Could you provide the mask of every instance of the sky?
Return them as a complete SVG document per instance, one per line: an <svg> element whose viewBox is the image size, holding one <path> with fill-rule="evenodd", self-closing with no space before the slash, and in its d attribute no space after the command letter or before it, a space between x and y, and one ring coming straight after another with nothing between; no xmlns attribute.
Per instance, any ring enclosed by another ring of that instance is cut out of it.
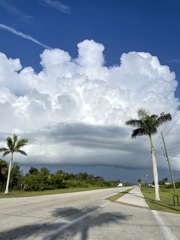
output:
<svg viewBox="0 0 180 240"><path fill-rule="evenodd" d="M126 121L137 117L137 110L144 107L152 114L171 113L173 119L170 123L163 125L153 137L156 153L159 175L160 179L167 177L170 181L169 171L162 141L161 130L164 136L174 177L180 178L180 151L179 147L180 139L179 135L180 125L179 99L180 95L180 34L179 30L180 20L180 0L77 0L33 0L29 1L21 0L0 0L0 111L1 115L0 134L0 145L5 147L5 139L15 133L21 138L28 138L29 144L24 150L28 153L28 157L21 156L16 154L14 158L20 165L23 171L27 172L30 167L47 167L54 171L61 169L65 171L75 173L83 171L110 179L136 183L139 178L146 182L153 181L149 139L145 136L132 139L131 135L133 127L124 125Z"/></svg>

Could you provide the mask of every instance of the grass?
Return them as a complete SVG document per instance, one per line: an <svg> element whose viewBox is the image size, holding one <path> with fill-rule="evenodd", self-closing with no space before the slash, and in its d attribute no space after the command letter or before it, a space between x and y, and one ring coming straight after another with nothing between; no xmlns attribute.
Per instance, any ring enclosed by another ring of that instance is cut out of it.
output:
<svg viewBox="0 0 180 240"><path fill-rule="evenodd" d="M155 201L154 198L154 190L155 189L151 188L142 187L141 190L147 203L150 208L150 209L154 210L167 212L180 214L180 206L177 205L177 200L176 202L176 206L174 206L173 197L173 189L165 189L161 188L160 191L160 195L161 201ZM96 187L91 187L87 188L77 188L59 189L53 190L35 191L29 192L31 191L13 191L8 194L0 193L0 198L9 198L26 197L41 196L46 195L57 194L68 193L85 191L101 189L105 189L104 188ZM112 202L123 196L125 194L129 192L133 188L129 189L114 195L107 198L107 200L112 201ZM179 196L179 202L180 200L180 194Z"/></svg>
<svg viewBox="0 0 180 240"><path fill-rule="evenodd" d="M176 204L174 207L173 196L173 189L169 189L161 188L159 192L160 193L160 197L161 201L155 201L154 198L154 190L155 189L151 188L142 187L141 190L147 203L150 208L150 209L154 210L167 212L180 214L180 205L179 207L176 200ZM180 200L180 194L179 196L179 202Z"/></svg>
<svg viewBox="0 0 180 240"><path fill-rule="evenodd" d="M47 195L58 194L67 193L78 192L85 191L101 189L105 189L104 188L98 187L89 187L87 188L75 188L59 189L51 190L35 191L12 191L8 194L0 193L0 198L9 198L26 197L40 196Z"/></svg>
<svg viewBox="0 0 180 240"><path fill-rule="evenodd" d="M133 188L129 189L114 195L107 198L106 199L112 202L116 201L118 199L129 192L129 191L133 190L131 189Z"/></svg>

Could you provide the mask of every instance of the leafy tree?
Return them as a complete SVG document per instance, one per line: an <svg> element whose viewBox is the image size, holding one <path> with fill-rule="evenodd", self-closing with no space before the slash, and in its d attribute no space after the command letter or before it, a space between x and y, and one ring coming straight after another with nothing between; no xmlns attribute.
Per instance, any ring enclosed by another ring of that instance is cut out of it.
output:
<svg viewBox="0 0 180 240"><path fill-rule="evenodd" d="M50 176L50 170L48 168L44 167L42 167L39 172L39 174L43 176L48 176L46 177Z"/></svg>
<svg viewBox="0 0 180 240"><path fill-rule="evenodd" d="M24 177L23 184L23 189L26 191L35 191L40 190L39 183L39 179L38 175L37 175L29 174L31 175L27 175Z"/></svg>
<svg viewBox="0 0 180 240"><path fill-rule="evenodd" d="M28 140L26 139L20 139L19 141L17 135L14 134L12 137L7 137L6 139L7 149L6 147L0 148L0 152L4 152L3 155L3 157L9 154L10 154L10 161L8 170L8 174L6 186L5 194L8 194L9 192L9 185L10 179L11 169L13 158L15 152L19 153L23 155L27 155L28 154L20 149L28 144Z"/></svg>
<svg viewBox="0 0 180 240"><path fill-rule="evenodd" d="M29 170L29 174L34 175L38 175L39 172L37 168L31 167Z"/></svg>
<svg viewBox="0 0 180 240"><path fill-rule="evenodd" d="M87 172L83 172L79 173L79 179L83 181L87 180L89 177L89 176Z"/></svg>
<svg viewBox="0 0 180 240"><path fill-rule="evenodd" d="M75 178L75 174L71 173L66 174L68 173L66 173L65 178L65 180L74 180Z"/></svg>
<svg viewBox="0 0 180 240"><path fill-rule="evenodd" d="M49 169L45 167L42 167L39 172L38 177L39 181L38 179L38 185L40 190L51 189L53 188L50 183L51 173Z"/></svg>
<svg viewBox="0 0 180 240"><path fill-rule="evenodd" d="M169 114L160 113L162 114L160 116L154 115L150 115L150 113L146 110L142 108L138 110L138 115L139 119L132 119L128 121L125 122L126 125L129 125L138 127L138 128L133 130L132 133L132 138L136 138L138 136L146 135L149 137L151 149L152 162L153 168L153 172L155 187L155 199L156 201L160 201L159 192L158 180L158 176L157 165L156 160L154 147L152 139L152 135L157 133L157 128L164 123L171 120L171 114L167 113Z"/></svg>
<svg viewBox="0 0 180 240"><path fill-rule="evenodd" d="M64 180L64 178L68 175L62 170L58 170L56 173L56 175L60 178L58 179Z"/></svg>
<svg viewBox="0 0 180 240"><path fill-rule="evenodd" d="M168 181L168 180L167 176L166 178L162 178L164 179L162 180L164 184Z"/></svg>
<svg viewBox="0 0 180 240"><path fill-rule="evenodd" d="M51 178L48 179L49 185L54 189L58 189L67 187L66 186L65 180L64 182L62 178L60 178L57 174L53 174L52 173Z"/></svg>
<svg viewBox="0 0 180 240"><path fill-rule="evenodd" d="M159 180L159 185L164 185L168 180L167 176L166 178L163 178L160 182Z"/></svg>
<svg viewBox="0 0 180 240"><path fill-rule="evenodd" d="M1 159L0 160L0 189L2 190L4 187L7 180L8 166L7 162Z"/></svg>
<svg viewBox="0 0 180 240"><path fill-rule="evenodd" d="M23 175L21 170L20 167L17 162L14 162L13 166L11 170L11 175L10 182L9 187L10 185L10 189L21 189L21 178Z"/></svg>
<svg viewBox="0 0 180 240"><path fill-rule="evenodd" d="M142 180L140 179L137 180L139 187L141 187L141 184Z"/></svg>

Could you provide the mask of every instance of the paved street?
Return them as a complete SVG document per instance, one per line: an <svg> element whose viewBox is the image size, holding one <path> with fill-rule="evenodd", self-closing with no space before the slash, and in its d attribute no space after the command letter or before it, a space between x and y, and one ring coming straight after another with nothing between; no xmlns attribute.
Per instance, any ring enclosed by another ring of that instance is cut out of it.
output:
<svg viewBox="0 0 180 240"><path fill-rule="evenodd" d="M173 230L173 235L170 235L170 240L180 239L180 222L178 214L172 214L160 213L160 218L168 224L167 229L162 223L157 221L154 213L145 207L142 208L119 202L114 203L108 202L105 198L118 192L127 189L125 188L118 188L116 189L111 189L97 190L85 192L61 194L27 198L5 199L0 199L0 239L3 240L15 239L40 240L63 239L82 240L103 240L132 239L145 240L143 239L153 240L157 239L160 240L169 239L164 236L168 233L168 229ZM129 194L129 196L134 195L138 192L136 190L133 194Z"/></svg>

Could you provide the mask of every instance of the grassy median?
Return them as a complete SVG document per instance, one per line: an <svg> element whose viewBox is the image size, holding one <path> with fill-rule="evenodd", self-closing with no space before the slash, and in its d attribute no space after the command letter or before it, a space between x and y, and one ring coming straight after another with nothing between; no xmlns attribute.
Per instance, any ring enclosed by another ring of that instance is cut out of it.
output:
<svg viewBox="0 0 180 240"><path fill-rule="evenodd" d="M174 207L173 197L173 193L174 195L173 189L169 189L161 188L159 192L161 201L155 201L154 198L154 188L142 187L141 190L148 205L149 205L150 209L160 211L175 213L180 214L180 206L178 206L177 201L176 199L176 203ZM180 194L179 196L179 202L180 200Z"/></svg>
<svg viewBox="0 0 180 240"><path fill-rule="evenodd" d="M130 191L133 189L131 188L124 191L120 192L119 193L114 195L107 198L106 199L112 202L116 201L118 199L129 192Z"/></svg>

